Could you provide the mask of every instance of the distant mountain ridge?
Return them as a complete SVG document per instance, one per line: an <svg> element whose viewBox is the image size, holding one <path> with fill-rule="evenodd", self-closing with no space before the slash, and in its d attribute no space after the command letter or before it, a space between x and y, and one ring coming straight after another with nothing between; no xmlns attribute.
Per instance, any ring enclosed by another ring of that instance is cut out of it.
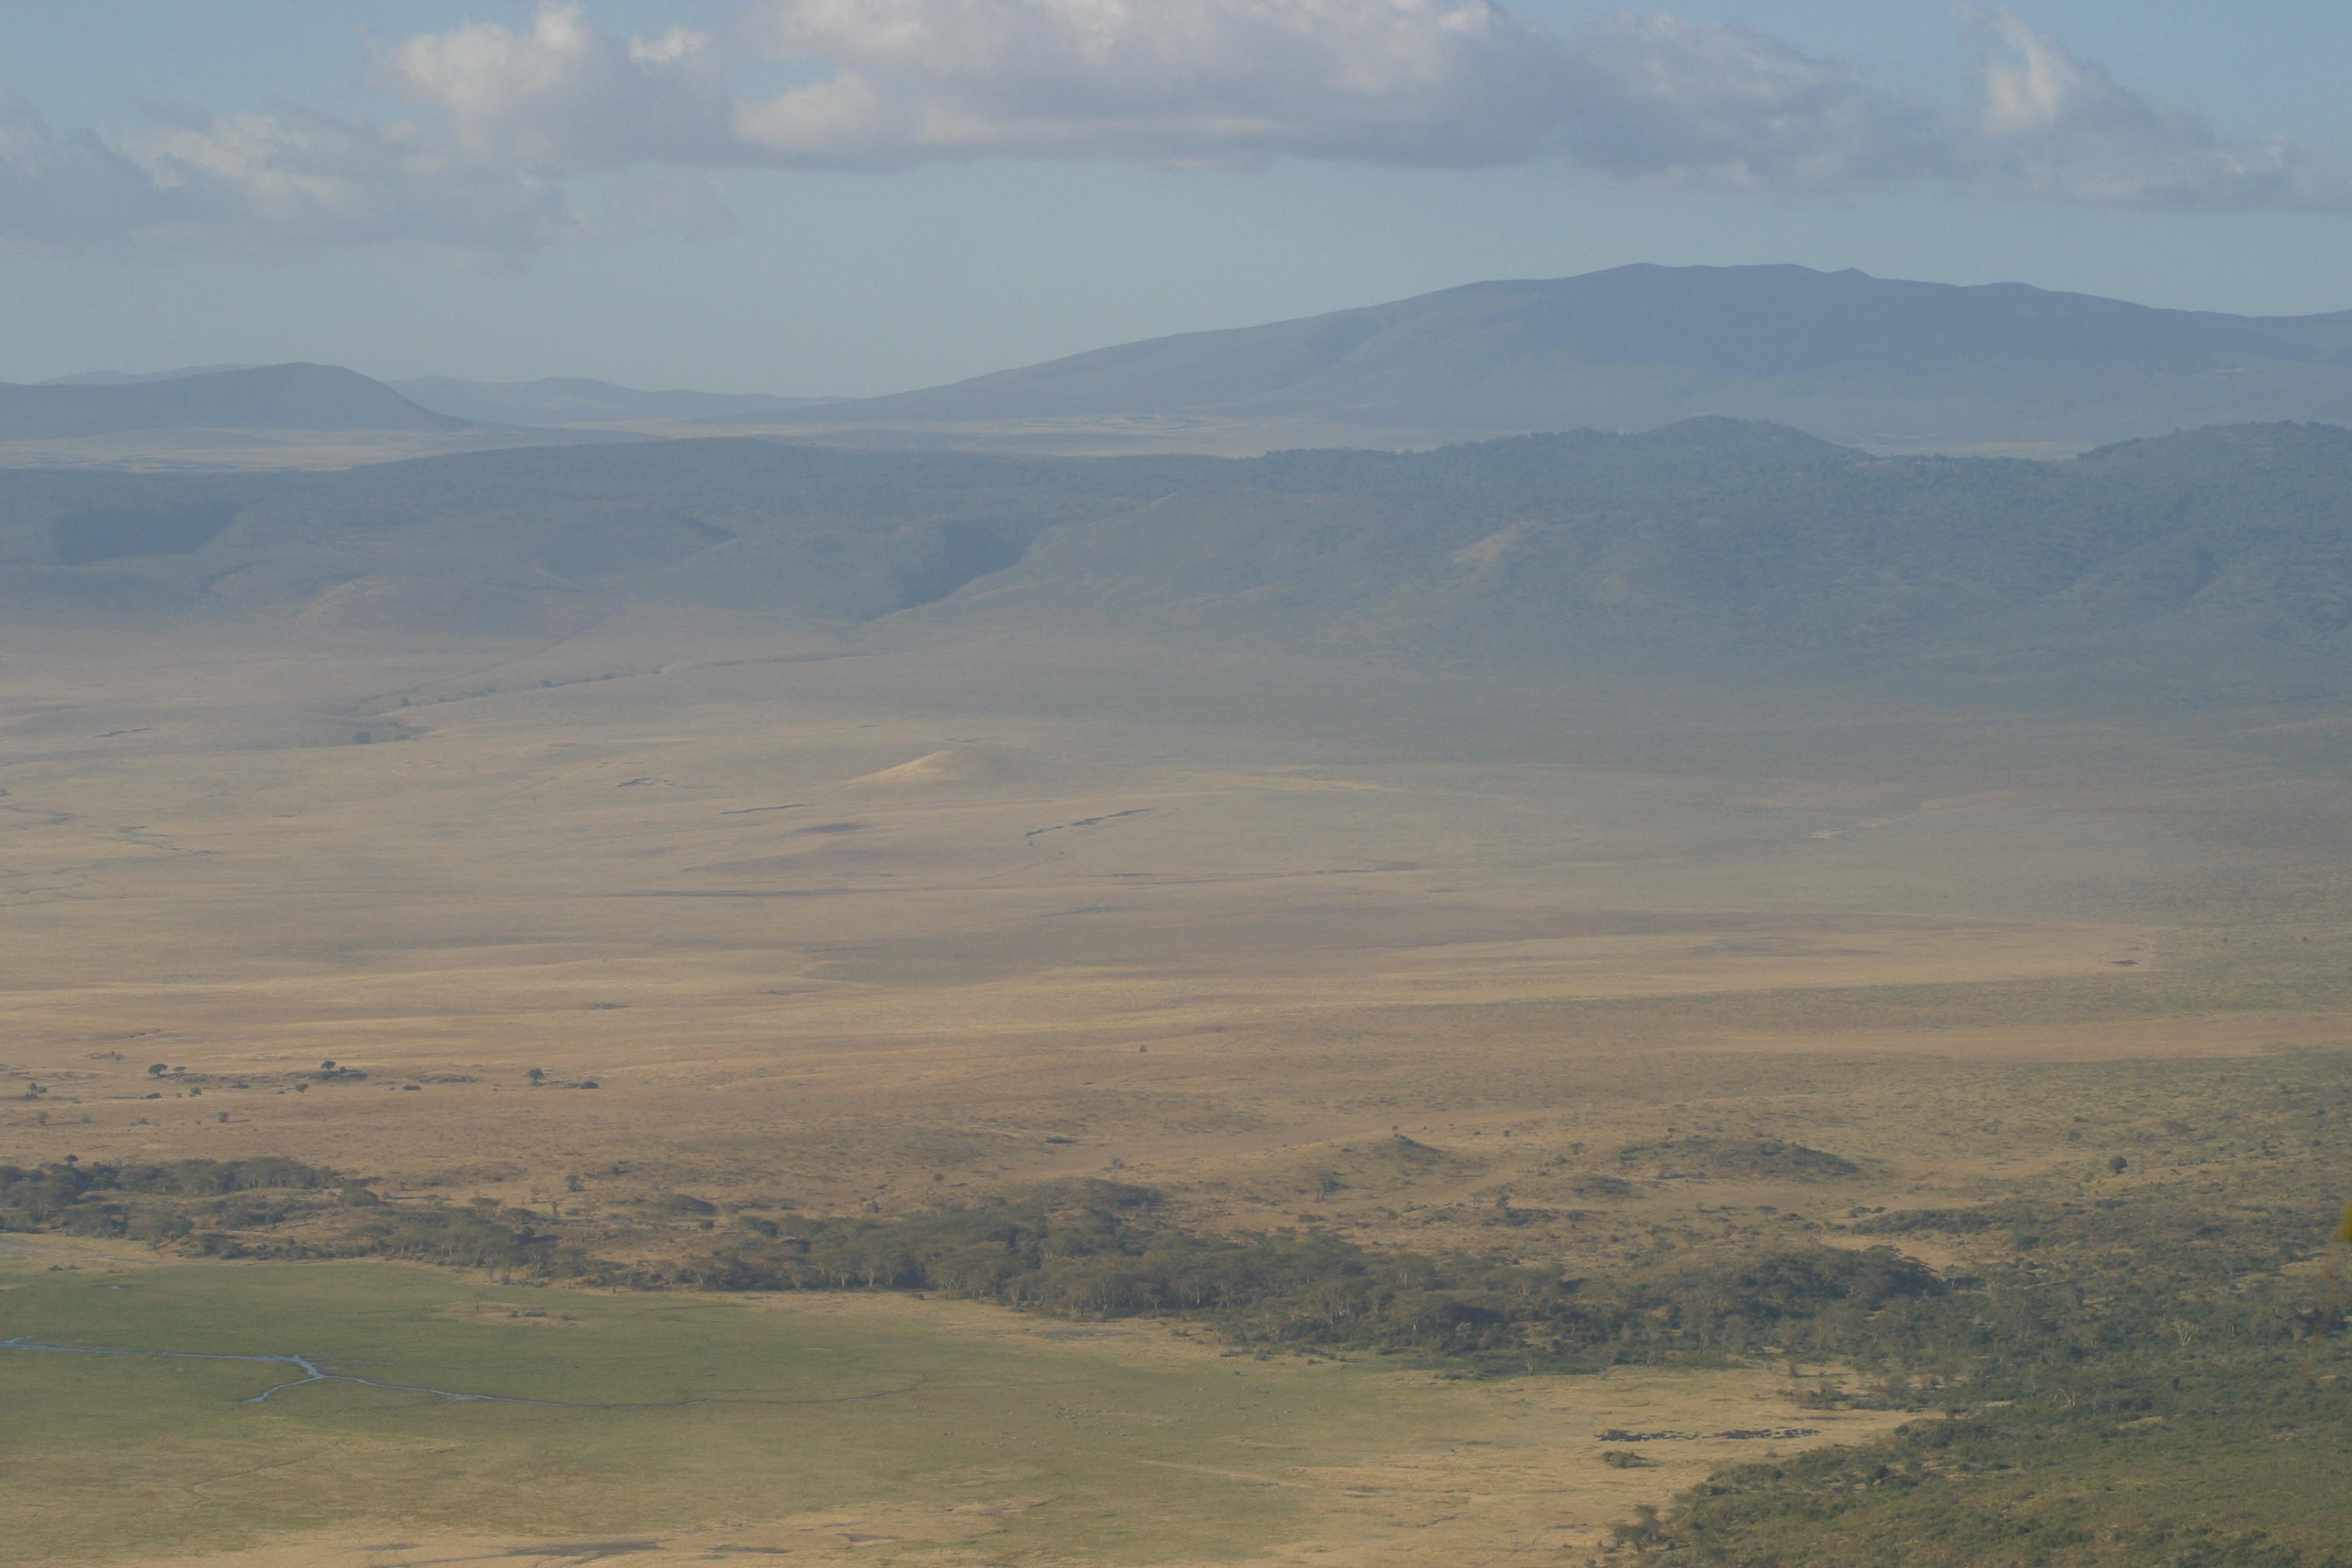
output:
<svg viewBox="0 0 2352 1568"><path fill-rule="evenodd" d="M115 382L24 384L0 384L0 440L68 438L145 431L205 429L322 432L395 431L451 432L465 429L471 422L427 411L371 378L340 367L300 363L204 372Z"/></svg>
<svg viewBox="0 0 2352 1568"><path fill-rule="evenodd" d="M1066 450L1138 449L1122 422L1164 421L1150 447L1233 450L1308 445L1395 447L1543 431L1654 429L1697 416L1762 420L1874 452L1992 449L2048 456L2189 427L2286 420L2352 424L2352 310L2287 318L2168 310L2011 283L1961 287L1780 266L1672 268L1643 264L1560 279L1480 282L1399 301L1260 326L1150 339L927 389L856 400L633 388L583 377L491 384L436 375L384 384L326 366L204 367L145 375L96 371L33 387L0 387L0 439L178 427L407 430L647 424L805 430L845 444L943 447L1062 441Z"/></svg>
<svg viewBox="0 0 2352 1568"><path fill-rule="evenodd" d="M1841 442L1876 448L2036 442L2084 446L2195 426L2283 419L2352 422L2352 311L2278 319L2167 310L2010 283L1963 288L1786 266L1673 268L1639 264L1563 279L1478 283L1388 304L1249 328L1192 333L1120 345L935 388L800 409L783 417L801 424L892 424L1150 415L1303 416L1357 426L1502 433L1592 427L1639 430L1705 415L1769 420Z"/></svg>

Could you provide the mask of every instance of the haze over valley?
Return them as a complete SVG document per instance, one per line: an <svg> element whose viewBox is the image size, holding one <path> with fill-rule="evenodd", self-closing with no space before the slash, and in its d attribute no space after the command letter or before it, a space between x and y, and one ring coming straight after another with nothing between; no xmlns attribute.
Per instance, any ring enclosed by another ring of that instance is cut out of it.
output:
<svg viewBox="0 0 2352 1568"><path fill-rule="evenodd" d="M224 104L315 50L357 85L299 101L83 131L0 99L0 261L23 286L0 429L0 1566L436 1568L766 1560L908 1568L1725 1564L1758 1568L2343 1568L2352 1064L2352 318L2327 292L2347 171L2271 24L2110 14L2099 64L1999 6L1961 7L1965 94L1923 74L1918 17L1742 4L1720 18L1396 0L826 6L790 0L459 7L438 33L384 20L359 55L345 15L190 16L140 2L133 29L0 18L67 92ZM2126 79L2193 58L2212 119Z"/></svg>

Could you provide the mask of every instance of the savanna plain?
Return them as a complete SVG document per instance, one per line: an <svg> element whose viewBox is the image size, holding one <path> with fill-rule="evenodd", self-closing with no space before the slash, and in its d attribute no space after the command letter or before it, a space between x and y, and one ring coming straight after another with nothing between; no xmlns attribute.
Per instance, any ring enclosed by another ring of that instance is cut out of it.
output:
<svg viewBox="0 0 2352 1568"><path fill-rule="evenodd" d="M212 616L16 620L0 649L0 913L9 931L0 1011L0 1563L401 1568L515 1562L1028 1564L1578 1563L1615 1554L1769 1564L2313 1564L2343 1561L2347 1435L2332 1240L2352 1153L2351 710L2330 699L2163 705L2122 690L2025 706L1797 676L1413 668L1071 626L969 627L941 615L840 623L628 599L530 634Z"/></svg>

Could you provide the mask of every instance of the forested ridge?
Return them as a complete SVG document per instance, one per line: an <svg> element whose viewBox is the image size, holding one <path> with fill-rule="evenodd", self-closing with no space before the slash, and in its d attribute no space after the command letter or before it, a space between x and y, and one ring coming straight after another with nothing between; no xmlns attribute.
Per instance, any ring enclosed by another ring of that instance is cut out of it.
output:
<svg viewBox="0 0 2352 1568"><path fill-rule="evenodd" d="M932 629L1113 627L1129 637L1203 638L1382 659L1568 668L1598 661L1730 675L1778 659L1819 671L1989 671L2011 680L2120 672L2142 688L2255 699L2340 689L2352 645L2352 431L2315 424L2219 427L2124 443L2067 461L1870 456L1772 426L1709 417L1632 436L1582 431L1404 452L1314 450L1256 458L1045 458L845 450L737 438L478 453L320 474L173 475L0 470L0 599L26 610L349 614L352 586L401 589L369 601L370 627L499 634L549 629L633 599L748 610L851 629L903 617Z"/></svg>

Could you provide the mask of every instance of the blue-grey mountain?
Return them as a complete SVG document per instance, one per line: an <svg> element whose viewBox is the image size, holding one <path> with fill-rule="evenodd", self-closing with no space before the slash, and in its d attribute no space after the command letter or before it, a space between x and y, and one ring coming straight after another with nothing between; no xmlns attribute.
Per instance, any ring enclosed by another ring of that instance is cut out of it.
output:
<svg viewBox="0 0 2352 1568"><path fill-rule="evenodd" d="M452 432L465 428L469 421L429 412L371 378L337 367L303 363L96 382L85 380L33 385L0 384L0 441L74 437L161 430L229 430Z"/></svg>
<svg viewBox="0 0 2352 1568"><path fill-rule="evenodd" d="M1769 420L1869 449L1948 448L1979 445L2081 447L2201 425L2286 419L2352 422L2352 311L2283 319L2166 310L2014 284L1961 288L1784 266L1667 268L1643 264L1557 280L1485 282L1386 304L1257 327L1193 333L1112 347L937 388L803 409L788 416L811 423L879 425L1140 415L1210 415L1232 418L1304 416L1360 426L1498 433L1579 428L1643 429L1700 415Z"/></svg>

